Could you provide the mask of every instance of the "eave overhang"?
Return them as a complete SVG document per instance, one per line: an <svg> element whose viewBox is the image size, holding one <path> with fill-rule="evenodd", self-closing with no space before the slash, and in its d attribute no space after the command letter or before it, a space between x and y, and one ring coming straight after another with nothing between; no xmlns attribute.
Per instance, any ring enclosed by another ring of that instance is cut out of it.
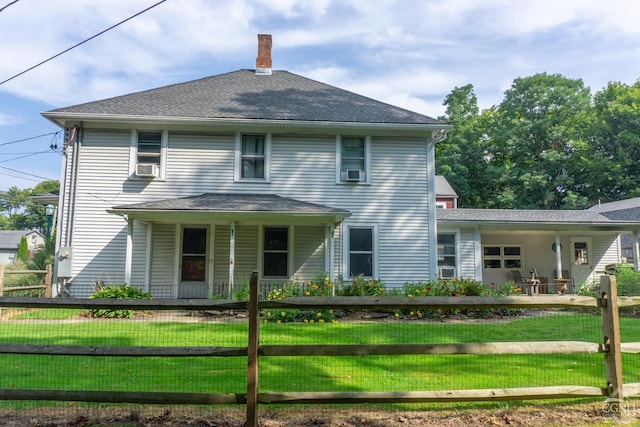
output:
<svg viewBox="0 0 640 427"><path fill-rule="evenodd" d="M161 125L170 127L179 126L216 128L222 130L244 128L289 131L330 130L338 130L350 132L366 132L386 133L399 135L432 137L440 131L446 132L453 126L444 124L400 123L355 122L300 120L290 120L221 118L162 116L93 114L60 112L43 112L43 116L58 126L64 128L81 122L97 125L113 125L119 127L135 127L141 125Z"/></svg>

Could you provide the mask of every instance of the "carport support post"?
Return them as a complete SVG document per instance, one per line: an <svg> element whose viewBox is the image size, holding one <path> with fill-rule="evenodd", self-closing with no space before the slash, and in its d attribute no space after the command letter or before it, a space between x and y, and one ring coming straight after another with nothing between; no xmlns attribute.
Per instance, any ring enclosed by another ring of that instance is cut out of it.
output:
<svg viewBox="0 0 640 427"><path fill-rule="evenodd" d="M258 389L259 371L258 367L259 363L258 355L259 337L259 306L258 302L259 296L259 271L253 271L250 278L249 289L249 303L248 348L247 390L247 400L246 427L258 427L258 411L257 407L258 401Z"/></svg>
<svg viewBox="0 0 640 427"><path fill-rule="evenodd" d="M562 260L560 234L557 230L555 236L556 268L556 277L553 279L561 279L562 277L562 263L561 258Z"/></svg>
<svg viewBox="0 0 640 427"><path fill-rule="evenodd" d="M604 356L608 395L605 404L605 410L609 415L619 416L623 407L623 387L621 353L621 344L617 294L616 276L601 276L600 284L602 295L601 304L602 310L603 324L602 328L603 332Z"/></svg>

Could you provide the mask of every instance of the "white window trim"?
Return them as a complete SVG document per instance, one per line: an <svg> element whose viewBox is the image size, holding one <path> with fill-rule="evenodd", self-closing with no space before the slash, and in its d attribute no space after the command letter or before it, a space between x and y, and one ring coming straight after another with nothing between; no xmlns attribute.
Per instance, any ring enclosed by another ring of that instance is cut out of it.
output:
<svg viewBox="0 0 640 427"><path fill-rule="evenodd" d="M258 270L261 276L261 279L276 280L282 280L286 278L282 276L264 276L264 236L266 228L287 228L288 232L287 263L287 279L291 278L292 274L293 262L295 261L294 246L294 225L264 224L259 226L258 245Z"/></svg>
<svg viewBox="0 0 640 427"><path fill-rule="evenodd" d="M336 184L349 185L361 185L365 184L369 185L371 182L371 135L364 136L365 140L365 180L360 182L355 182L343 181L341 176L342 168L342 152L341 145L342 135L338 134L336 137L336 148L335 152L336 172L335 176Z"/></svg>
<svg viewBox="0 0 640 427"><path fill-rule="evenodd" d="M460 250L461 252L460 233L458 230L449 230L443 229L445 230L438 230L437 234L454 234L455 257L455 261L456 265L454 267L455 272L454 277L460 277L461 262L461 257ZM439 272L441 267L437 265L438 272L438 276L440 276ZM437 235L436 237L436 243L437 241ZM437 264L437 258L436 260L436 266Z"/></svg>
<svg viewBox="0 0 640 427"><path fill-rule="evenodd" d="M438 209L447 209L447 203L442 201L436 201L435 206Z"/></svg>
<svg viewBox="0 0 640 427"><path fill-rule="evenodd" d="M371 228L373 231L373 239L372 270L373 276L370 277L374 279L379 279L379 240L378 223L364 223L351 222L349 223L343 223L343 243L342 247L343 249L342 276L344 281L348 282L352 280L352 276L350 274L350 247L349 232L350 228ZM369 278L369 276L365 276L365 277Z"/></svg>
<svg viewBox="0 0 640 427"><path fill-rule="evenodd" d="M135 173L136 172L138 137L138 132L161 132L161 152L159 168L159 175L155 179L163 181L166 180L166 171L168 148L168 130L160 130L132 129L131 134L129 156L129 177L138 180L149 180L149 178L137 177Z"/></svg>
<svg viewBox="0 0 640 427"><path fill-rule="evenodd" d="M505 271L518 270L522 271L526 270L525 265L524 246L519 244L484 244L481 249L482 259L481 258L482 266L483 270L500 271ZM500 269L496 269L486 268L484 263L485 259L490 259L494 260L499 259L501 265ZM508 256L504 255L504 247L516 247L520 248L520 256ZM500 247L500 256L495 255L485 256L484 253L484 247ZM505 260L514 260L519 258L521 267L519 269L505 266Z"/></svg>
<svg viewBox="0 0 640 427"><path fill-rule="evenodd" d="M235 133L234 168L234 182L265 183L270 183L270 173L271 153L272 137L271 133L264 133L265 137L265 148L264 146L265 153L264 178L242 178L241 172L242 168L242 137L243 133L239 132ZM248 131L247 135L263 135L263 133L249 133Z"/></svg>

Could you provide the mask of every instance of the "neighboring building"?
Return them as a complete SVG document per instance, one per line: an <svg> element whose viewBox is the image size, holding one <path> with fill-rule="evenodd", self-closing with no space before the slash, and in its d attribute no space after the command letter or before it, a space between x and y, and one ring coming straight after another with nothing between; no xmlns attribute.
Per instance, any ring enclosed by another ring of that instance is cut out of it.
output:
<svg viewBox="0 0 640 427"><path fill-rule="evenodd" d="M30 231L18 230L0 230L0 264L7 265L16 263L18 259L18 250L22 237L25 237L28 245L29 253L31 254L35 251L44 247L45 241L45 237L39 232L34 230Z"/></svg>
<svg viewBox="0 0 640 427"><path fill-rule="evenodd" d="M436 174L436 208L452 209L456 209L458 207L457 204L458 196L456 192L448 182L445 177Z"/></svg>
<svg viewBox="0 0 640 427"><path fill-rule="evenodd" d="M256 70L241 70L188 82L45 112L44 116L66 130L66 138L59 204L57 275L73 296L88 296L97 283L128 282L151 292L156 297L203 297L227 291L229 285L258 270L264 283L309 279L326 271L332 278L348 281L356 275L381 279L389 286L400 286L407 281L428 280L437 277L434 144L450 126L427 116L402 109L285 71L271 70L270 36L260 36Z"/></svg>

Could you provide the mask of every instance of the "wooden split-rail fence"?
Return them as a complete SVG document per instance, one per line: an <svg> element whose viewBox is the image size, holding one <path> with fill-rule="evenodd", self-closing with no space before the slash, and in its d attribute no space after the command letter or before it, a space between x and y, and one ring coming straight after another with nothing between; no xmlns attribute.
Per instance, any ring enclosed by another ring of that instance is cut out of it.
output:
<svg viewBox="0 0 640 427"><path fill-rule="evenodd" d="M45 270L17 270L7 269L4 264L0 264L0 297L2 297L6 292L42 289L45 298L50 298L52 295L51 291L52 281L52 267L50 264L46 265ZM5 286L5 279L7 275L34 275L32 274L43 275L42 283L38 285L13 286L9 287Z"/></svg>
<svg viewBox="0 0 640 427"><path fill-rule="evenodd" d="M621 352L640 353L640 343L621 343L618 308L640 306L640 297L617 297L615 276L601 277L601 295L597 297L571 295L484 297L298 297L275 301L259 300L259 275L254 271L250 281L250 299L248 303L239 301L158 299L154 300L125 300L60 298L54 299L1 297L0 307L160 310L248 310L248 326L247 347L115 347L0 344L0 353L22 354L163 357L189 356L194 357L247 357L247 372L246 393L188 393L55 390L0 388L0 400L43 400L154 404L246 404L247 426L258 426L258 407L265 404L360 403L410 403L476 401L501 401L578 398L603 398L611 413L618 411L626 398L640 396L640 383L622 384ZM605 387L567 385L547 387L395 392L261 392L259 388L260 358L266 356L349 356L422 354L426 355L475 354L575 354L602 353L606 375ZM446 309L521 308L600 308L602 313L602 342L563 341L549 342L503 342L436 344L261 345L259 339L260 311L264 309L289 309L402 310L433 308Z"/></svg>

